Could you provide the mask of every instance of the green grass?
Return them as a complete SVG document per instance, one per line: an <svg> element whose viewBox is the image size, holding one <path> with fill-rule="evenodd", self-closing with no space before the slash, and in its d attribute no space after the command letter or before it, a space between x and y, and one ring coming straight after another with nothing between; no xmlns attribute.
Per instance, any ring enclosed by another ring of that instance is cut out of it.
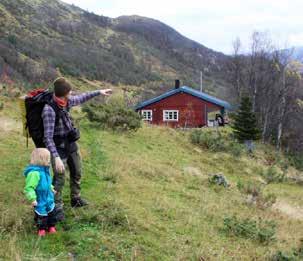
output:
<svg viewBox="0 0 303 261"><path fill-rule="evenodd" d="M69 189L67 180L64 192L64 197L67 220L58 226L58 233L38 240L32 218L32 211L22 193L24 182L22 171L27 163L32 147L26 149L25 140L21 135L16 104L5 100L3 111L0 111L0 119L10 122L5 129L0 130L0 259L9 260L70 260L74 258L78 260L198 260L202 257L207 260L263 260L280 250L284 252L296 247L302 235L303 224L301 220L297 220L270 209L263 210L244 203L246 197L237 189L237 182L255 181L258 177L258 169L268 168L263 158L263 146L259 145L255 158L248 157L245 153L238 157L222 152L215 153L198 148L190 143L188 133L161 127L153 127L145 126L136 133L124 134L98 130L84 119L80 120L81 135L80 148L83 160L83 171L82 194L91 204L86 208L76 210L69 208ZM272 220L276 225L276 240L266 245L250 239L227 234L222 231L225 217L236 216L240 221L248 218L255 219ZM303 207L303 187L288 183L274 183L266 186L266 193L276 193L278 200L285 200ZM227 189L209 185L208 174L223 173L231 183L231 187ZM189 167L199 170L199 175L192 174L185 170Z"/></svg>

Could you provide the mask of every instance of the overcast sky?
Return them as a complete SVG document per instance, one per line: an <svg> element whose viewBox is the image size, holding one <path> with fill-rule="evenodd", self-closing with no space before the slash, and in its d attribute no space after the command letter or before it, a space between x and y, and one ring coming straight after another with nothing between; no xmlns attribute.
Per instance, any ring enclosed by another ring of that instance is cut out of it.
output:
<svg viewBox="0 0 303 261"><path fill-rule="evenodd" d="M112 0L108 1L92 0L62 0L65 2L74 4L86 10L102 15L112 17L117 17L121 15L139 15L157 19L169 25L174 28L185 36L198 42L212 49L226 53L231 53L232 49L231 44L236 37L240 38L244 46L248 46L251 33L255 30L268 32L280 48L295 46L303 46L303 0L206 0L188 0L184 1L174 0Z"/></svg>

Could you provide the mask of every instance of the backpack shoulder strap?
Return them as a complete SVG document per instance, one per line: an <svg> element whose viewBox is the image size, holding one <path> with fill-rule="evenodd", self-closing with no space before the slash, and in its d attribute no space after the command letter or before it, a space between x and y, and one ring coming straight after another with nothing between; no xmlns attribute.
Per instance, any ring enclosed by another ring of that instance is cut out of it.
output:
<svg viewBox="0 0 303 261"><path fill-rule="evenodd" d="M62 109L60 109L52 100L46 103L46 104L52 108L54 110L55 114L55 124L58 124L60 118L62 118Z"/></svg>

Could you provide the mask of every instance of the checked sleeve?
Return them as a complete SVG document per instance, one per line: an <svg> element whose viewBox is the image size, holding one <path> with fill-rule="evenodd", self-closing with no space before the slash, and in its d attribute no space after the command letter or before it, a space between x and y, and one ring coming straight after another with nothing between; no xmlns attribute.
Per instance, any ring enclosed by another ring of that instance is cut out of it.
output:
<svg viewBox="0 0 303 261"><path fill-rule="evenodd" d="M70 106L70 107L79 105L93 98L94 97L99 96L101 94L100 91L96 90L96 91L89 92L78 95L70 96L68 100L68 106Z"/></svg>

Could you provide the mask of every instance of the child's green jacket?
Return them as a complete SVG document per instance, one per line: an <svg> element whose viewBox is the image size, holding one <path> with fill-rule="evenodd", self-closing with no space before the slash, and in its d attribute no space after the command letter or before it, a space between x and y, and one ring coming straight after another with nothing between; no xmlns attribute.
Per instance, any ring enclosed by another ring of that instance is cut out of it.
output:
<svg viewBox="0 0 303 261"><path fill-rule="evenodd" d="M39 215L43 216L47 216L53 210L55 206L54 199L54 194L52 184L52 179L50 175L49 167L40 166L34 165L28 165L24 171L24 175L26 178L26 184L24 190L25 195L30 202L37 201L37 205L35 208L35 212Z"/></svg>

